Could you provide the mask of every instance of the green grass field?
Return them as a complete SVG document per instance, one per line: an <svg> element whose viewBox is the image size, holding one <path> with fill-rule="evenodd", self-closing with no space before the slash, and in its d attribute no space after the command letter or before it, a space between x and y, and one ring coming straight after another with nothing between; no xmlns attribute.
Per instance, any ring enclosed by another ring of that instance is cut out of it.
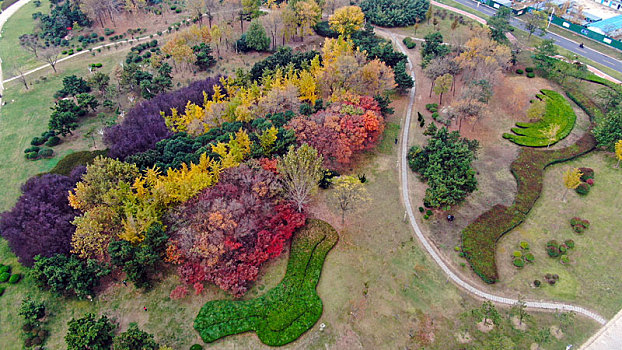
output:
<svg viewBox="0 0 622 350"><path fill-rule="evenodd" d="M573 161L549 167L546 171L542 195L523 224L503 237L499 243L497 254L501 276L500 287L516 291L533 298L545 298L575 302L594 309L607 317L611 317L622 308L622 273L619 267L619 251L622 247L618 234L622 219L619 214L622 204L618 191L611 189L619 188L622 177L622 170L613 168L615 162L612 155L602 152L593 152ZM588 195L583 197L572 191L568 194L566 203L561 201L563 192L562 173L571 167L589 167L595 169L595 184ZM571 261L570 265L562 265L558 259L549 258L545 251L546 242L555 239L562 242L567 239L573 239L576 244L575 249L570 251L569 256ZM511 266L510 256L522 239L531 243L531 251L536 257L535 264L529 264L520 270ZM536 290L528 285L536 278L544 282L543 276L547 273L557 273L561 278L555 286L544 285ZM589 220L592 226L581 235L576 233L570 227L569 220L575 216Z"/></svg>
<svg viewBox="0 0 622 350"><path fill-rule="evenodd" d="M1 51L3 74L5 79L18 75L14 68L15 67L21 68L25 71L34 68L43 64L43 62L35 58L33 54L23 49L19 43L19 36L26 33L33 33L35 22L32 18L32 14L36 12L49 12L50 0L41 0L41 7L36 8L33 2L29 2L16 12L4 25L2 31L2 37L0 37L0 53Z"/></svg>

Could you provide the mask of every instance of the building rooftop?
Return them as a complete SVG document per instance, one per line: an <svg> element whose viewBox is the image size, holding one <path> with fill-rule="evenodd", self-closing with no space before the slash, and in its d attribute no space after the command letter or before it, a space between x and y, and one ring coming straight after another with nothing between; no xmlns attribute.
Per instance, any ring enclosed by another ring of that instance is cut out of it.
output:
<svg viewBox="0 0 622 350"><path fill-rule="evenodd" d="M617 16L589 24L589 29L593 28L598 29L603 32L606 33L612 32L617 30L622 29L622 15ZM597 31L599 30L594 30Z"/></svg>

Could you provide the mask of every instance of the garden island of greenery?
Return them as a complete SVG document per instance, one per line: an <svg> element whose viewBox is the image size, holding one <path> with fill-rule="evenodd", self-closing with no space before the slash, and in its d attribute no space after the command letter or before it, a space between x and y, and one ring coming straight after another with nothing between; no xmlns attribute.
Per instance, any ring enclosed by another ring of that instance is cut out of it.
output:
<svg viewBox="0 0 622 350"><path fill-rule="evenodd" d="M622 87L589 71L586 62L538 36L546 29L546 17L529 13L533 28L529 33L510 27L511 10L504 8L482 21L455 1L403 0L19 0L3 0L1 16L6 16L0 43L4 88L0 110L0 235L0 349L256 349L274 347L308 349L562 349L579 346L622 308L621 215ZM533 307L533 300L581 307L594 315ZM472 288L515 301L503 304L473 295Z"/></svg>

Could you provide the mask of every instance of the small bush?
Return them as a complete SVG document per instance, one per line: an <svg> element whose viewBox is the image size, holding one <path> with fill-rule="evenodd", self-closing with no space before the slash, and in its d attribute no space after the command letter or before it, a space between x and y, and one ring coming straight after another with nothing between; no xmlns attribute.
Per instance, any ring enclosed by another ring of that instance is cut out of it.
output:
<svg viewBox="0 0 622 350"><path fill-rule="evenodd" d="M39 137L34 137L31 141L31 145L35 146L39 146L46 142L46 139Z"/></svg>
<svg viewBox="0 0 622 350"><path fill-rule="evenodd" d="M534 284L535 287L539 287L541 285L541 281L539 280L534 280L533 284Z"/></svg>
<svg viewBox="0 0 622 350"><path fill-rule="evenodd" d="M424 208L420 206L418 209L420 210L418 211L422 213L426 210Z"/></svg>
<svg viewBox="0 0 622 350"><path fill-rule="evenodd" d="M416 43L413 39L409 37L405 37L403 40L403 42L408 49L413 49L416 47Z"/></svg>
<svg viewBox="0 0 622 350"><path fill-rule="evenodd" d="M575 244L574 240L570 239L569 239L564 242L564 244L570 249L574 249L575 245Z"/></svg>
<svg viewBox="0 0 622 350"><path fill-rule="evenodd" d="M25 155L26 159L31 160L36 160L38 157L38 152L30 152Z"/></svg>
<svg viewBox="0 0 622 350"><path fill-rule="evenodd" d="M577 188L575 190L576 193L582 196L584 196L588 194L590 190L590 186L585 182L581 182Z"/></svg>
<svg viewBox="0 0 622 350"><path fill-rule="evenodd" d="M514 251L513 254L514 257L518 258L522 257L522 253L519 251Z"/></svg>
<svg viewBox="0 0 622 350"><path fill-rule="evenodd" d="M30 147L24 150L24 153L38 152L40 149L40 147L38 146L34 146Z"/></svg>
<svg viewBox="0 0 622 350"><path fill-rule="evenodd" d="M530 263L531 263L535 260L535 256L531 253L526 253L524 257L525 261L529 262Z"/></svg>
<svg viewBox="0 0 622 350"><path fill-rule="evenodd" d="M203 347L199 344L193 344L190 348L189 350L203 350Z"/></svg>
<svg viewBox="0 0 622 350"><path fill-rule="evenodd" d="M588 179L587 178L586 182L588 185L593 186L594 184L594 179L590 179L592 178Z"/></svg>
<svg viewBox="0 0 622 350"><path fill-rule="evenodd" d="M529 243L525 241L521 241L520 243L520 247L525 250L529 250Z"/></svg>
<svg viewBox="0 0 622 350"><path fill-rule="evenodd" d="M45 145L49 147L53 147L59 144L61 140L58 136L51 136L45 143Z"/></svg>
<svg viewBox="0 0 622 350"><path fill-rule="evenodd" d="M531 73L534 72L534 68L532 67L526 67L525 70L527 73Z"/></svg>
<svg viewBox="0 0 622 350"><path fill-rule="evenodd" d="M15 284L19 282L21 278L21 274L15 274L11 275L8 281L11 284Z"/></svg>
<svg viewBox="0 0 622 350"><path fill-rule="evenodd" d="M428 216L427 214L423 216L424 220L428 220L429 218L429 214Z"/></svg>
<svg viewBox="0 0 622 350"><path fill-rule="evenodd" d="M517 69L516 71L517 72L515 73L520 75L524 73L525 72L521 69Z"/></svg>
<svg viewBox="0 0 622 350"><path fill-rule="evenodd" d="M589 179L593 179L594 177L594 171L592 168L582 167L578 170L582 173L581 180L581 181L585 182Z"/></svg>
<svg viewBox="0 0 622 350"><path fill-rule="evenodd" d="M53 156L53 150L48 148L44 149L42 149L38 152L38 156L44 158L49 158Z"/></svg>
<svg viewBox="0 0 622 350"><path fill-rule="evenodd" d="M436 103L432 103L430 104L426 104L425 108L429 111L432 112L433 112L437 111L438 107L438 104Z"/></svg>
<svg viewBox="0 0 622 350"><path fill-rule="evenodd" d="M531 72L529 73L528 73L525 75L529 78L533 78L535 77L535 73Z"/></svg>
<svg viewBox="0 0 622 350"><path fill-rule="evenodd" d="M430 209L426 210L426 215L430 216L434 215L433 214L432 210L428 210Z"/></svg>
<svg viewBox="0 0 622 350"><path fill-rule="evenodd" d="M0 267L0 273L10 273L11 271L11 267L7 265L3 265L1 266Z"/></svg>
<svg viewBox="0 0 622 350"><path fill-rule="evenodd" d="M432 118L437 121L438 121L439 117L439 113L437 112L433 112L432 114Z"/></svg>
<svg viewBox="0 0 622 350"><path fill-rule="evenodd" d="M0 273L0 282L7 282L9 280L10 276L10 274L6 272L2 273Z"/></svg>
<svg viewBox="0 0 622 350"><path fill-rule="evenodd" d="M560 254L560 249L558 241L552 240L548 242L547 243L546 248L547 254L551 257L555 258L559 256Z"/></svg>
<svg viewBox="0 0 622 350"><path fill-rule="evenodd" d="M514 259L513 262L514 266L521 268L524 267L524 261L522 259L518 258Z"/></svg>
<svg viewBox="0 0 622 350"><path fill-rule="evenodd" d="M560 261L563 264L568 264L570 261L568 256L564 254L564 255L561 256Z"/></svg>

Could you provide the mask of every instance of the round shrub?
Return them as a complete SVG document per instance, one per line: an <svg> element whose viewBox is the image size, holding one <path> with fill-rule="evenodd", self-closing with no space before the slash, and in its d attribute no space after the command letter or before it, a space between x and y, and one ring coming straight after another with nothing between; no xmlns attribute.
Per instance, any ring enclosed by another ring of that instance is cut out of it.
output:
<svg viewBox="0 0 622 350"><path fill-rule="evenodd" d="M518 258L514 259L513 262L514 266L521 268L524 267L524 261L522 259Z"/></svg>
<svg viewBox="0 0 622 350"><path fill-rule="evenodd" d="M14 274L10 276L9 281L10 284L15 284L19 282L21 278L21 274Z"/></svg>
<svg viewBox="0 0 622 350"><path fill-rule="evenodd" d="M529 78L534 78L535 76L535 75L532 71L531 73L527 73L526 76Z"/></svg>
<svg viewBox="0 0 622 350"><path fill-rule="evenodd" d="M539 287L541 285L541 281L539 280L534 280L533 284L534 284L535 287Z"/></svg>
<svg viewBox="0 0 622 350"><path fill-rule="evenodd" d="M594 170L591 168L586 167L583 167L579 168L579 170L582 174L580 180L581 178L581 181L585 182L589 179L593 179L594 177Z"/></svg>
<svg viewBox="0 0 622 350"><path fill-rule="evenodd" d="M44 149L42 149L38 152L38 156L45 158L49 158L52 157L53 153L53 150L48 148Z"/></svg>
<svg viewBox="0 0 622 350"><path fill-rule="evenodd" d="M0 273L0 282L7 282L9 280L10 276L10 274L5 272L4 273Z"/></svg>
<svg viewBox="0 0 622 350"><path fill-rule="evenodd" d="M6 265L2 265L1 267L0 265L0 273L10 273L11 271L11 267Z"/></svg>
<svg viewBox="0 0 622 350"><path fill-rule="evenodd" d="M26 159L30 160L34 160L38 158L38 152L30 152L25 155Z"/></svg>
<svg viewBox="0 0 622 350"><path fill-rule="evenodd" d="M413 39L409 37L405 37L403 40L403 42L408 49L412 49L416 47L416 43Z"/></svg>
<svg viewBox="0 0 622 350"><path fill-rule="evenodd" d="M49 147L53 147L59 144L61 140L58 136L53 136L49 138L47 142L45 142L45 145Z"/></svg>
<svg viewBox="0 0 622 350"><path fill-rule="evenodd" d="M567 255L566 256L565 254L561 256L560 261L563 264L568 264L570 261Z"/></svg>
<svg viewBox="0 0 622 350"><path fill-rule="evenodd" d="M559 250L560 254L565 254L567 251L567 247L563 244L559 246Z"/></svg>
<svg viewBox="0 0 622 350"><path fill-rule="evenodd" d="M429 215L425 214L427 215L425 215L422 217L426 220L429 219Z"/></svg>
<svg viewBox="0 0 622 350"><path fill-rule="evenodd" d="M454 249L457 253L458 252L460 251L460 247L459 246L455 246Z"/></svg>
<svg viewBox="0 0 622 350"><path fill-rule="evenodd" d="M516 71L517 72L515 73L520 75L524 73L525 72L521 69L517 69Z"/></svg>
<svg viewBox="0 0 622 350"><path fill-rule="evenodd" d="M522 253L519 251L514 251L513 254L514 257L518 258L522 257Z"/></svg>
<svg viewBox="0 0 622 350"><path fill-rule="evenodd" d="M420 206L419 209L418 207L419 212L423 213L425 210L424 208Z"/></svg>
<svg viewBox="0 0 622 350"><path fill-rule="evenodd" d="M427 209L429 210L426 211L426 215L430 216L434 215L433 214L432 210Z"/></svg>
<svg viewBox="0 0 622 350"><path fill-rule="evenodd" d="M590 190L590 186L587 183L583 182L581 183L580 183L578 187L575 189L576 193L582 196L584 196L588 194Z"/></svg>
<svg viewBox="0 0 622 350"><path fill-rule="evenodd" d="M31 145L35 146L39 146L43 144L46 140L43 138L38 137L34 137L31 141Z"/></svg>
<svg viewBox="0 0 622 350"><path fill-rule="evenodd" d="M434 120L438 120L439 116L439 113L437 112L433 112L432 115L431 115Z"/></svg>
<svg viewBox="0 0 622 350"><path fill-rule="evenodd" d="M534 255L532 253L529 253L525 254L524 258L527 262L532 263L535 259Z"/></svg>
<svg viewBox="0 0 622 350"><path fill-rule="evenodd" d="M40 147L38 146L32 146L24 150L24 153L38 152L40 149Z"/></svg>
<svg viewBox="0 0 622 350"><path fill-rule="evenodd" d="M525 70L528 74L529 73L534 72L534 68L532 67L526 67Z"/></svg>
<svg viewBox="0 0 622 350"><path fill-rule="evenodd" d="M525 250L529 250L529 243L525 241L521 241L520 243L520 247Z"/></svg>
<svg viewBox="0 0 622 350"><path fill-rule="evenodd" d="M203 347L199 344L193 344L190 348L190 350L203 350Z"/></svg>
<svg viewBox="0 0 622 350"><path fill-rule="evenodd" d="M564 244L570 249L574 249L575 245L575 244L574 240L570 239L569 239L564 242Z"/></svg>
<svg viewBox="0 0 622 350"><path fill-rule="evenodd" d="M559 244L557 241L553 240L552 240L548 242L547 241L546 249L547 253L549 256L554 258L559 256L560 254Z"/></svg>
<svg viewBox="0 0 622 350"><path fill-rule="evenodd" d="M588 185L593 186L594 184L594 179L590 178L591 179L587 179L586 182Z"/></svg>

